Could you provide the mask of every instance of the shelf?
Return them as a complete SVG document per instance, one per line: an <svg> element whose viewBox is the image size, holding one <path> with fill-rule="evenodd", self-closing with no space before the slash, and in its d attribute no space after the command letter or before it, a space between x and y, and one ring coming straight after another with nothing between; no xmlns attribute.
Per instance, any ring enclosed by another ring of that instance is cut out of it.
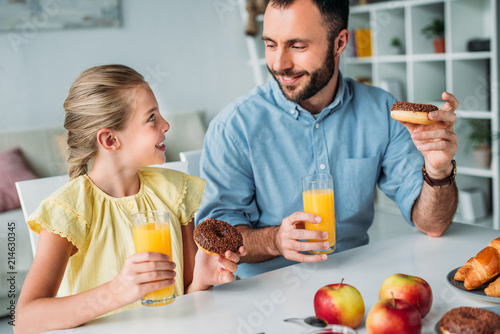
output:
<svg viewBox="0 0 500 334"><path fill-rule="evenodd" d="M346 62L349 64L359 64L375 62L378 63L399 63L409 61L416 61L420 62L431 61L443 61L447 59L456 60L473 60L477 59L481 60L487 60L491 59L491 52L461 52L457 53L450 53L446 54L442 53L424 53L412 55L402 54L404 55L391 55L368 57L346 57Z"/></svg>
<svg viewBox="0 0 500 334"><path fill-rule="evenodd" d="M457 53L449 53L449 57L453 60L466 60L483 59L487 59L487 60L491 59L493 53L489 52L459 52Z"/></svg>
<svg viewBox="0 0 500 334"><path fill-rule="evenodd" d="M489 60L492 56L492 52L462 52L458 53L438 54L434 53L420 54L409 55L405 54L399 55L389 55L369 57L346 57L346 62L350 64L359 63L369 63L373 62L384 63L392 62L396 63L398 62L415 61L419 62L432 61L443 61L447 59L456 60Z"/></svg>
<svg viewBox="0 0 500 334"><path fill-rule="evenodd" d="M373 83L387 90L399 100L436 104L441 108L444 103L441 98L442 91L452 92L460 103L454 130L458 138L458 149L455 156L458 166L457 186L460 190L477 188L483 193L490 217L474 224L500 229L500 170L499 145L495 142L492 148L491 163L492 168L477 168L473 153L468 145L468 136L471 130L467 119L483 119L489 121L492 132L498 132L500 124L498 86L499 79L498 44L498 19L497 0L404 0L399 1L386 1L351 7L350 28L370 28L372 32L372 40L373 56L368 58L344 57L341 62L343 74L348 77L359 78L370 78ZM444 19L445 27L446 53L434 53L433 42L422 33L422 29L437 18ZM473 39L490 39L490 51L468 52L468 42ZM397 210L388 199L379 201L383 196L377 196L376 210ZM391 45L392 38L398 38L402 45L402 54L395 54Z"/></svg>
<svg viewBox="0 0 500 334"><path fill-rule="evenodd" d="M385 56L375 57L373 58L374 62L383 63L400 63L405 62L408 60L408 56L406 55L389 55Z"/></svg>
<svg viewBox="0 0 500 334"><path fill-rule="evenodd" d="M491 0L458 0L450 3L450 14L451 18L450 23L448 26L452 33L451 32L448 45L451 47L450 51L455 52L465 52L467 49L467 41L476 38L489 38L491 41L496 34L492 28L494 28L496 19ZM478 22L475 24L467 24L470 22ZM455 18L463 18L461 19L453 19Z"/></svg>
<svg viewBox="0 0 500 334"><path fill-rule="evenodd" d="M493 177L493 173L491 169L477 168L471 167L457 166L457 174L473 176L481 177L486 178L491 178Z"/></svg>
<svg viewBox="0 0 500 334"><path fill-rule="evenodd" d="M446 58L446 54L442 53L438 54L434 53L430 53L426 54L417 54L412 56L412 60L416 62L425 62L444 61Z"/></svg>
<svg viewBox="0 0 500 334"><path fill-rule="evenodd" d="M366 13L370 11L378 10L383 9L395 9L402 8L410 6L410 1L383 1L383 2L361 5L352 6L350 10L350 14L355 14ZM446 0L413 0L411 3L412 6L429 5L442 3Z"/></svg>
<svg viewBox="0 0 500 334"><path fill-rule="evenodd" d="M428 5L439 4L445 2L444 0L413 0L415 1L411 1L412 2L412 6L417 6ZM409 3L410 1L410 0L408 1Z"/></svg>
<svg viewBox="0 0 500 334"><path fill-rule="evenodd" d="M490 111L474 111L456 110L455 112L457 116L457 117L461 118L478 119L492 119L494 114Z"/></svg>
<svg viewBox="0 0 500 334"><path fill-rule="evenodd" d="M453 60L450 64L451 76L457 79L452 82L448 89L452 89L454 94L460 100L460 108L465 111L480 110L492 110L491 95L496 92L491 88L495 83L491 82L490 75L491 60L487 59L477 59L467 59Z"/></svg>

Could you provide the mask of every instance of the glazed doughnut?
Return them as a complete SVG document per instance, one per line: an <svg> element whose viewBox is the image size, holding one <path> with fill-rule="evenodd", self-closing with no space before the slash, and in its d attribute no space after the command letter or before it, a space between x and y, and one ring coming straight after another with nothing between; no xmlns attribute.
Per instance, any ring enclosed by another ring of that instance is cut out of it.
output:
<svg viewBox="0 0 500 334"><path fill-rule="evenodd" d="M194 228L194 239L197 246L209 255L224 255L227 250L237 253L240 247L243 246L243 239L241 234L237 229L226 222L209 218L208 218Z"/></svg>
<svg viewBox="0 0 500 334"><path fill-rule="evenodd" d="M430 112L439 110L437 106L429 104L424 104L404 102L397 102L392 105L391 110L391 117L394 119L399 121L425 125L430 124L435 124L436 122L432 120L428 119L428 113Z"/></svg>
<svg viewBox="0 0 500 334"><path fill-rule="evenodd" d="M439 326L441 333L446 334L475 333L479 334L486 333L500 333L500 316L488 310L472 307L457 307L445 313L439 322Z"/></svg>

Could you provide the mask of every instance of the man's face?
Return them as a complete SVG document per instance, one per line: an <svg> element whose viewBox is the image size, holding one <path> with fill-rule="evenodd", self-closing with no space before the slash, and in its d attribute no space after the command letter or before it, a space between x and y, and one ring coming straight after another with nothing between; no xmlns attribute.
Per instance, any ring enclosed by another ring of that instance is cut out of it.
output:
<svg viewBox="0 0 500 334"><path fill-rule="evenodd" d="M334 75L336 67L334 53L334 43L330 42L326 27L322 23L322 16L317 7L311 1L297 1L284 9L268 6L264 19L263 39L266 47L266 57L268 69L278 82L283 93L290 100L297 104L314 96L328 85Z"/></svg>

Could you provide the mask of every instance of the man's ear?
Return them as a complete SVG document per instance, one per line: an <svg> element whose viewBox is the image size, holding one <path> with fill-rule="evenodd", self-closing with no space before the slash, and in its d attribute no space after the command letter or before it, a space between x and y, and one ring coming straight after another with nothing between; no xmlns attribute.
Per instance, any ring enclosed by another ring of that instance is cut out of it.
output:
<svg viewBox="0 0 500 334"><path fill-rule="evenodd" d="M111 151L115 151L119 149L121 145L119 140L115 133L112 130L105 128L99 130L97 134L97 138L98 144L106 150Z"/></svg>
<svg viewBox="0 0 500 334"><path fill-rule="evenodd" d="M344 29L339 32L339 33L335 39L334 55L335 57L339 57L345 50L347 46L347 44L349 40L350 35L348 29Z"/></svg>

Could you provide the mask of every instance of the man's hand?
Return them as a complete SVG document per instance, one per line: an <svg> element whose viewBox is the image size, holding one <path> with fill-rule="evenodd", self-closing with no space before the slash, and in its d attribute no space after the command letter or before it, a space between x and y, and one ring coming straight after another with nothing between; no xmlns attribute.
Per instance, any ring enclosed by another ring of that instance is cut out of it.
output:
<svg viewBox="0 0 500 334"><path fill-rule="evenodd" d="M310 213L300 212L296 212L291 215L283 219L281 226L277 230L275 236L275 244L278 251L281 255L290 260L301 262L319 262L327 259L327 255L307 255L300 252L304 251L328 249L330 246L328 241L320 241L328 238L328 233L323 231L314 231L304 229L304 222L318 223L321 222L321 217ZM302 240L319 240L317 241L300 241Z"/></svg>
<svg viewBox="0 0 500 334"><path fill-rule="evenodd" d="M416 146L424 156L426 170L430 178L439 180L447 177L451 174L453 166L451 162L457 150L457 137L453 130L456 119L455 111L459 104L455 97L451 94L444 92L441 96L446 103L440 111L428 113L428 118L437 122L431 125L418 125L407 123L403 123L409 131ZM450 225L458 203L458 191L455 184L431 187L424 182L421 191L412 208L412 221L419 230L433 237L439 237Z"/></svg>
<svg viewBox="0 0 500 334"><path fill-rule="evenodd" d="M450 175L452 166L451 161L457 150L457 137L454 131L454 126L456 119L455 111L459 104L455 97L451 93L442 92L442 99L447 102L440 111L428 113L428 118L437 122L431 125L423 125L401 122L409 131L416 147L424 155L426 170L430 177L434 179L443 179Z"/></svg>

